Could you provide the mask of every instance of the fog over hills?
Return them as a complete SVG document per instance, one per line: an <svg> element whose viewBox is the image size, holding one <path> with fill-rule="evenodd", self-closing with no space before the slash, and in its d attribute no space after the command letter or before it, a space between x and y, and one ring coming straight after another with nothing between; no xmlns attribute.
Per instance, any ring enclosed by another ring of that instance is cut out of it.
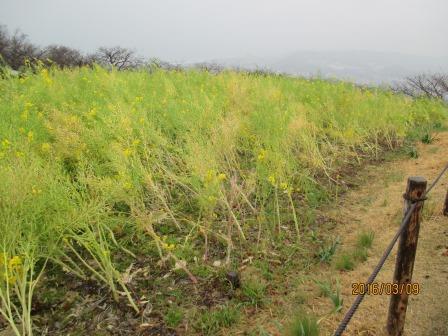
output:
<svg viewBox="0 0 448 336"><path fill-rule="evenodd" d="M238 67L250 69L264 68L293 75L306 76L319 76L325 78L334 78L353 81L364 84L389 84L401 80L406 77L421 73L448 72L448 57L442 58L395 53L356 50L348 51L307 51L303 50L282 56L261 58L254 56L249 56L237 58L219 59L210 60L210 63L215 63L231 67Z"/></svg>

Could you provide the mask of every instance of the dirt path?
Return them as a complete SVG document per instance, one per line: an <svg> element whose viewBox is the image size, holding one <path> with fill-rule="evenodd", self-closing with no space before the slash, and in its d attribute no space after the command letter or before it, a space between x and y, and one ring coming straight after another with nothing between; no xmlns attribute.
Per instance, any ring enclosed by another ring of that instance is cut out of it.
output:
<svg viewBox="0 0 448 336"><path fill-rule="evenodd" d="M342 207L333 212L333 216L345 219L336 229L343 240L344 247L355 244L357 234L364 229L376 232L372 250L367 261L357 266L354 271L343 273L340 277L341 287L345 302L343 311L322 322L326 334L330 334L355 298L351 294L352 282L365 282L396 231L402 215L403 207L402 197L408 176L418 175L426 177L430 183L448 161L448 133L439 133L432 144L418 146L419 158L402 160L370 168L369 172L371 184L367 183L359 189L347 194L344 198ZM448 186L448 179L445 175L425 202L424 217L420 233L413 278L413 282L420 283L421 293L410 298L407 314L405 330L406 335L430 336L441 336L448 335L448 305L445 300L448 289L448 218L441 215L443 202ZM367 296L347 329L346 335L383 335L389 301L389 296ZM392 282L396 251L396 247L377 277L377 282Z"/></svg>
<svg viewBox="0 0 448 336"><path fill-rule="evenodd" d="M360 232L370 230L374 232L375 236L367 261L357 264L353 271L339 272L333 266L327 267L319 265L306 274L299 273L283 280L290 284L290 291L272 299L268 308L254 315L250 322L251 333L243 332L238 327L226 334L239 335L282 335L281 326L287 324L291 317L296 315L299 308L304 307L319 317L323 317L320 323L321 335L331 335L355 298L352 294L352 282L365 282L397 229L403 213L403 204L402 195L405 189L407 176L417 175L426 177L430 183L448 161L448 132L438 134L431 144L421 144L417 145L419 155L418 159L404 158L366 168L361 174L363 178L362 184L344 195L331 210L323 210L323 215L333 219L337 224L328 234L342 238L335 259L340 254L354 249ZM444 176L438 185L434 188L424 206L424 218L421 228L414 271L413 282L418 282L421 287L421 293L410 298L406 319L405 336L448 336L448 306L446 293L448 292L448 217L441 216L443 203L448 186L448 176ZM384 330L389 302L389 295L367 296L350 323L344 335L361 335L365 336L384 335ZM319 297L319 291L315 284L315 280L339 280L343 301L343 309L338 313L328 313L334 308L329 298ZM395 248L375 281L387 283L392 281L396 252Z"/></svg>

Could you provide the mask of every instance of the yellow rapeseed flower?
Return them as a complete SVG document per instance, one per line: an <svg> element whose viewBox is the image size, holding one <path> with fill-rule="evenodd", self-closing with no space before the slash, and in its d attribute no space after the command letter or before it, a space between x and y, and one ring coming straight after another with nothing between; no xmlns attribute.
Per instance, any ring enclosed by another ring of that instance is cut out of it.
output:
<svg viewBox="0 0 448 336"><path fill-rule="evenodd" d="M162 243L162 247L167 250L169 251L174 249L175 248L175 244L171 244L163 242Z"/></svg>
<svg viewBox="0 0 448 336"><path fill-rule="evenodd" d="M49 152L51 148L51 145L48 143L42 143L41 148L42 151L45 152Z"/></svg>
<svg viewBox="0 0 448 336"><path fill-rule="evenodd" d="M123 154L127 157L131 156L133 154L133 150L131 148L127 148L123 150Z"/></svg>
<svg viewBox="0 0 448 336"><path fill-rule="evenodd" d="M268 177L268 181L274 186L276 186L276 181L275 176L271 175Z"/></svg>
<svg viewBox="0 0 448 336"><path fill-rule="evenodd" d="M287 190L288 188L288 184L284 182L283 182L280 184L280 188L284 190Z"/></svg>
<svg viewBox="0 0 448 336"><path fill-rule="evenodd" d="M33 141L34 137L34 133L31 131L30 130L27 134L28 141L31 142Z"/></svg>
<svg viewBox="0 0 448 336"><path fill-rule="evenodd" d="M6 149L8 149L10 147L11 143L8 139L3 139L1 143L3 148Z"/></svg>
<svg viewBox="0 0 448 336"><path fill-rule="evenodd" d="M17 277L15 275L12 275L8 276L8 281L9 285L14 285L17 280Z"/></svg>
<svg viewBox="0 0 448 336"><path fill-rule="evenodd" d="M32 186L32 193L35 195L41 194L42 192L42 190L37 188L34 186Z"/></svg>
<svg viewBox="0 0 448 336"><path fill-rule="evenodd" d="M219 173L217 177L219 181L223 181L226 180L227 177L226 174L222 173Z"/></svg>
<svg viewBox="0 0 448 336"><path fill-rule="evenodd" d="M93 108L91 108L87 114L87 117L94 118L97 114L97 110L94 106Z"/></svg>
<svg viewBox="0 0 448 336"><path fill-rule="evenodd" d="M258 158L259 161L264 161L266 157L266 150L264 150L262 149L259 153L257 158Z"/></svg>
<svg viewBox="0 0 448 336"><path fill-rule="evenodd" d="M214 178L216 174L216 173L213 169L210 169L209 171L208 169L205 179L206 182L211 182Z"/></svg>
<svg viewBox="0 0 448 336"><path fill-rule="evenodd" d="M9 260L8 264L8 268L11 270L14 270L18 268L18 267L22 265L22 260L20 256L14 256Z"/></svg>
<svg viewBox="0 0 448 336"><path fill-rule="evenodd" d="M19 157L17 158L22 157L24 156L24 153L21 151L16 151L15 153L16 157Z"/></svg>
<svg viewBox="0 0 448 336"><path fill-rule="evenodd" d="M41 71L41 75L44 80L44 82L48 85L52 85L53 81L51 78L47 69L42 69Z"/></svg>

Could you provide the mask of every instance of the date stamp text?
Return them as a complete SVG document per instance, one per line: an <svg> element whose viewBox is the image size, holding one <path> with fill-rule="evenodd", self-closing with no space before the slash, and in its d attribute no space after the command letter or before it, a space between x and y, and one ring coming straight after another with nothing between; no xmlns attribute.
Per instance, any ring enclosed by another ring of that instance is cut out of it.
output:
<svg viewBox="0 0 448 336"><path fill-rule="evenodd" d="M352 283L352 295L399 295L403 294L412 295L416 295L420 293L421 287L419 283L410 283L406 284L388 283L376 282L371 284L365 283Z"/></svg>

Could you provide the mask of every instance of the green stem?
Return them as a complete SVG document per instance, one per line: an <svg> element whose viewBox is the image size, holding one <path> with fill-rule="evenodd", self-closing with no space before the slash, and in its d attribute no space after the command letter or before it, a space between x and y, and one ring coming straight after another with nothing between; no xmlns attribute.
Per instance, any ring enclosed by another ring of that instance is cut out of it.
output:
<svg viewBox="0 0 448 336"><path fill-rule="evenodd" d="M292 208L293 214L294 223L297 235L297 240L300 241L300 234L299 225L298 221L294 204L292 197L290 192L288 192L288 197Z"/></svg>

